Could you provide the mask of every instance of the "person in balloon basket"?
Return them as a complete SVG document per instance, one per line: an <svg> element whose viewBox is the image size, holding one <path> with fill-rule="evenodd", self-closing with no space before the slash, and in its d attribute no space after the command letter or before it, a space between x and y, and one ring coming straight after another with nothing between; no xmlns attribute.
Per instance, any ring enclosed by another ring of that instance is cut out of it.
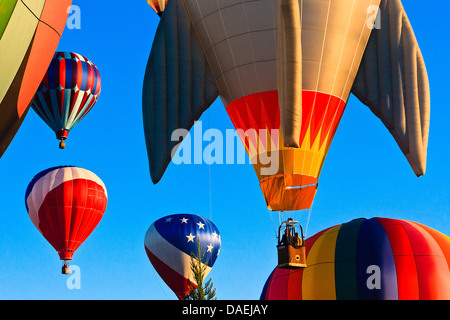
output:
<svg viewBox="0 0 450 320"><path fill-rule="evenodd" d="M303 244L303 242L298 232L297 233L296 231L294 236L292 245L296 248L298 248L302 246Z"/></svg>
<svg viewBox="0 0 450 320"><path fill-rule="evenodd" d="M291 241L292 237L291 232L289 228L286 228L281 240L281 245L287 245L291 243Z"/></svg>
<svg viewBox="0 0 450 320"><path fill-rule="evenodd" d="M302 246L303 242L298 232L295 232L294 236L292 236L292 231L290 228L286 228L281 240L281 244L283 245L287 245L289 244L295 247L296 248L298 248Z"/></svg>

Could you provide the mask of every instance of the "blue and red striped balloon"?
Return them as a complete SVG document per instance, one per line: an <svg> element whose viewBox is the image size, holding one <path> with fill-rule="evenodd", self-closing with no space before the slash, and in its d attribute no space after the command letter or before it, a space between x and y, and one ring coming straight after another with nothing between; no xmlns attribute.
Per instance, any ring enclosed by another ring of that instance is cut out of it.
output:
<svg viewBox="0 0 450 320"><path fill-rule="evenodd" d="M64 149L64 142L68 137L69 132L84 118L97 102L101 91L101 79L99 71L95 65L90 60L79 54L70 52L57 52L54 56L52 61L32 103L32 107L34 110L56 134L57 139L61 141L60 147Z"/></svg>
<svg viewBox="0 0 450 320"><path fill-rule="evenodd" d="M195 288L196 284L191 269L191 253L198 255L198 244L200 243L201 249L205 254L202 263L206 268L205 277L211 270L219 254L221 245L221 237L218 229L212 221L197 215L187 214L174 214L162 218L154 222L149 228L146 233L144 242L145 250L150 261L157 272L179 299L183 299L185 295L189 293L189 280Z"/></svg>
<svg viewBox="0 0 450 320"><path fill-rule="evenodd" d="M61 260L65 261L72 260L73 254L94 230L102 218L107 206L107 192L104 184L97 175L86 169L70 166L60 166L45 170L37 174L28 185L25 196L25 204L31 221L48 242L52 245L59 255Z"/></svg>
<svg viewBox="0 0 450 320"><path fill-rule="evenodd" d="M371 219L358 219L324 230L306 240L307 260L307 268L294 270L275 268L264 286L260 299L269 300L378 300L450 300L450 238L434 229L415 222L385 218L373 218Z"/></svg>

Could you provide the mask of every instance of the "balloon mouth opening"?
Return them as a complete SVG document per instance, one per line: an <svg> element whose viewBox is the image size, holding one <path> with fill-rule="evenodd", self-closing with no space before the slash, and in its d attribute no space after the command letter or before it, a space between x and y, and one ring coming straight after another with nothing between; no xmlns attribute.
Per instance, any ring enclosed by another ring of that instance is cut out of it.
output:
<svg viewBox="0 0 450 320"><path fill-rule="evenodd" d="M74 253L74 251L70 250L63 250L59 252L58 253L61 261L62 259L65 263L66 262L73 259L72 258Z"/></svg>
<svg viewBox="0 0 450 320"><path fill-rule="evenodd" d="M56 136L58 140L66 140L68 138L69 130L63 129L56 131Z"/></svg>
<svg viewBox="0 0 450 320"><path fill-rule="evenodd" d="M314 177L298 174L280 174L261 179L260 184L268 209L274 211L294 211L310 209L312 205L318 186L318 179Z"/></svg>
<svg viewBox="0 0 450 320"><path fill-rule="evenodd" d="M59 141L60 140L59 148L62 149L66 148L65 147L65 141L68 137L69 131L65 129L62 129L56 132L56 137Z"/></svg>

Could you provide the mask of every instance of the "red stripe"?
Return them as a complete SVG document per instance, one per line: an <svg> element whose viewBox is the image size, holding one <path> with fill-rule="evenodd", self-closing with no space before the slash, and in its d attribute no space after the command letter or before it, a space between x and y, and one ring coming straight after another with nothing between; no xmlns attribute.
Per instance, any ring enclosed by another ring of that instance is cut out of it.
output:
<svg viewBox="0 0 450 320"><path fill-rule="evenodd" d="M87 92L90 88L90 92L92 92L93 87L95 79L95 74L93 66L90 63L89 65L86 61L87 71L87 75L86 90Z"/></svg>
<svg viewBox="0 0 450 320"><path fill-rule="evenodd" d="M157 272L160 276L173 292L177 295L178 299L183 300L185 295L189 294L188 284L188 280L182 276L163 262L154 255L150 251L145 245L145 250L150 261L153 266Z"/></svg>
<svg viewBox="0 0 450 320"><path fill-rule="evenodd" d="M82 220L75 238L78 242L78 246L76 248L83 242L86 240L96 227L102 218L105 211L106 210L107 200L106 196L102 187L95 182L87 179L87 197L86 202L85 209Z"/></svg>
<svg viewBox="0 0 450 320"><path fill-rule="evenodd" d="M397 278L398 294L399 300L414 300L419 299L419 286L416 262L415 261L414 252L412 247L411 240L405 228L399 220L384 218L376 218L377 221L381 223L386 232L390 242L394 257Z"/></svg>
<svg viewBox="0 0 450 320"><path fill-rule="evenodd" d="M61 260L71 260L73 254L92 232L100 221L106 208L107 200L103 187L93 181L84 179L76 179L65 182L49 192L46 196L38 212L39 218L39 229L44 236L60 255Z"/></svg>
<svg viewBox="0 0 450 320"><path fill-rule="evenodd" d="M266 295L268 300L287 300L287 288L289 280L289 269L276 268L273 273L271 282Z"/></svg>
<svg viewBox="0 0 450 320"><path fill-rule="evenodd" d="M95 66L94 69L94 84L96 84L96 88L95 92L92 92L93 95L99 95L101 91L101 77L99 73L99 71Z"/></svg>
<svg viewBox="0 0 450 320"><path fill-rule="evenodd" d="M289 275L289 280L287 284L287 300L301 300L302 298L302 293L301 286L303 273L303 269L291 269Z"/></svg>
<svg viewBox="0 0 450 320"><path fill-rule="evenodd" d="M65 104L64 101L64 96L65 92L64 88L65 88L66 71L66 67L65 65L66 59L61 59L59 62L55 60L55 69L58 69L59 71L58 77L56 79L55 87L59 101L59 107L60 115L62 118L63 112L63 108ZM60 91L58 87L60 86L64 89Z"/></svg>
<svg viewBox="0 0 450 320"><path fill-rule="evenodd" d="M442 234L436 230L422 224L416 222L412 223L422 228L428 232L434 239L437 242L441 249L445 257L450 271L450 243L447 237Z"/></svg>
<svg viewBox="0 0 450 320"><path fill-rule="evenodd" d="M312 145L317 138L319 131L322 131L320 142L320 148L329 132L333 138L346 106L346 102L337 97L322 93L309 91L303 91L302 112L302 123L299 143L302 143L306 135L308 128L310 128L310 144ZM228 114L236 129L241 129L245 131L251 128L257 131L263 129L280 129L280 118L279 114L278 91L269 91L246 96L236 100L229 104L226 109Z"/></svg>
<svg viewBox="0 0 450 320"><path fill-rule="evenodd" d="M432 236L419 226L406 221L400 221L406 230L411 241L415 257L418 275L419 291L419 296L421 300L431 300L450 299L450 276L446 260L442 251Z"/></svg>

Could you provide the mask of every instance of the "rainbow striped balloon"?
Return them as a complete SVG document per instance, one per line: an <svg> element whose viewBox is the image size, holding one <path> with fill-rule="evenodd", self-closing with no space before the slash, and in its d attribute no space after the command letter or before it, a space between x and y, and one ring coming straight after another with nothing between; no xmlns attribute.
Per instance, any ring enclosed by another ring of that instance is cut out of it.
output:
<svg viewBox="0 0 450 320"><path fill-rule="evenodd" d="M371 219L358 219L324 230L306 240L307 260L307 269L294 270L275 268L264 286L260 299L271 300L348 300L433 300L450 299L450 238L431 228L415 222L385 218L373 218Z"/></svg>
<svg viewBox="0 0 450 320"><path fill-rule="evenodd" d="M57 52L54 57L32 103L32 108L47 124L56 133L57 139L62 141L67 139L70 130L83 119L96 103L101 91L101 79L100 74L96 66L89 60L83 56L72 52Z"/></svg>

